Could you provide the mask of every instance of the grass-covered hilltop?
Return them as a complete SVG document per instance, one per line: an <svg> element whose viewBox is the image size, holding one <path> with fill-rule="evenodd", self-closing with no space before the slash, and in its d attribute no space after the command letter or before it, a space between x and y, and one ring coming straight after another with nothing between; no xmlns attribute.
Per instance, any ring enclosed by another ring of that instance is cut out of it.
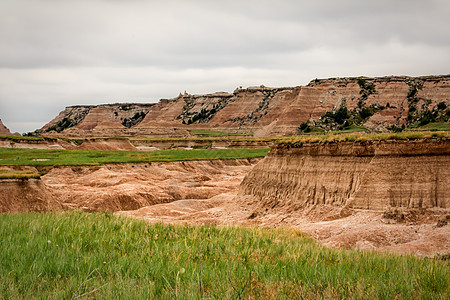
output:
<svg viewBox="0 0 450 300"><path fill-rule="evenodd" d="M147 223L103 213L83 213L74 211L62 213L0 215L0 294L3 299L64 298L126 299L130 298L149 299L255 299L316 299L320 298L407 299L444 299L448 297L450 269L448 260L430 259L346 250L336 250L324 248L307 236L295 230L197 226L151 225Z"/></svg>

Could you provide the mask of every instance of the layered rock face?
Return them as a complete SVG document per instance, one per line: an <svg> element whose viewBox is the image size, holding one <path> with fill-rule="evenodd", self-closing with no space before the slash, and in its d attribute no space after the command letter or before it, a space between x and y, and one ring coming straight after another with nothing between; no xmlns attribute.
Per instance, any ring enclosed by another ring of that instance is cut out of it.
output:
<svg viewBox="0 0 450 300"><path fill-rule="evenodd" d="M9 129L5 126L1 120L0 118L0 135L11 135L11 133Z"/></svg>
<svg viewBox="0 0 450 300"><path fill-rule="evenodd" d="M61 135L74 136L82 136L86 133L86 136L114 136L128 133L127 129L140 123L144 118L154 104L138 104L128 103L126 104L109 104L94 106L72 106L68 107L55 118L42 128L43 133L50 132L55 134L60 133L64 133Z"/></svg>
<svg viewBox="0 0 450 300"><path fill-rule="evenodd" d="M265 209L282 208L291 211L299 211L312 206L326 206L376 210L384 210L388 208L429 208L450 209L450 140L430 140L420 141L390 141L363 143L306 144L296 148L281 146L274 148L245 178L240 186L239 197L251 199Z"/></svg>
<svg viewBox="0 0 450 300"><path fill-rule="evenodd" d="M180 136L187 135L187 129L199 128L251 134L258 136L283 135L297 132L300 125L308 120L312 124L333 128L337 124L328 124L327 116L343 107L350 111L349 120L372 129L383 130L392 125L399 126L420 121L425 112L433 112L437 116L448 118L450 102L450 75L440 76L417 77L345 78L317 79L312 81L306 86L279 88L258 87L240 88L231 93L222 92L203 95L194 95L184 94L172 99L164 99L154 105L132 104L128 107L124 104L69 107L51 122L43 127L43 131L69 136L107 136L124 134L137 135L166 134L172 136Z"/></svg>

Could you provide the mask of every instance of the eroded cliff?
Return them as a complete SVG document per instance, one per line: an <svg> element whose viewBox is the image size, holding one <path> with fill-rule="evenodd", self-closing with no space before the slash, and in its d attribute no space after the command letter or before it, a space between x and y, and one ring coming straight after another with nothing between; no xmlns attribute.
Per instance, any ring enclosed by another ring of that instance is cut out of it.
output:
<svg viewBox="0 0 450 300"><path fill-rule="evenodd" d="M278 88L261 87L238 88L232 93L221 92L202 95L181 94L174 99L164 99L153 105L135 104L124 104L68 107L56 118L42 128L43 132L71 136L97 136L166 134L172 136L188 135L188 129L199 128L250 134L257 136L282 135L297 132L302 124L307 123L329 131L351 125L364 126L371 129L379 130L406 125L422 124L435 120L448 122L450 115L450 75L439 76L415 77L395 76L375 78L334 78L313 80L306 86Z"/></svg>
<svg viewBox="0 0 450 300"><path fill-rule="evenodd" d="M239 196L257 204L261 208L269 209L279 208L289 212L302 211L313 206L325 206L343 208L382 210L390 208L425 209L431 208L446 209L450 208L450 147L450 141L446 139L429 139L412 141L376 141L360 143L346 142L322 144L280 145L272 149L266 158L261 161L245 178L240 187Z"/></svg>
<svg viewBox="0 0 450 300"><path fill-rule="evenodd" d="M111 136L127 134L127 129L139 124L144 118L154 104L117 103L119 104L109 104L94 106L71 106L62 111L58 116L44 126L40 131L44 133L52 133L57 135L62 132L66 135L71 136L83 136L83 134L90 136L94 135L101 136Z"/></svg>

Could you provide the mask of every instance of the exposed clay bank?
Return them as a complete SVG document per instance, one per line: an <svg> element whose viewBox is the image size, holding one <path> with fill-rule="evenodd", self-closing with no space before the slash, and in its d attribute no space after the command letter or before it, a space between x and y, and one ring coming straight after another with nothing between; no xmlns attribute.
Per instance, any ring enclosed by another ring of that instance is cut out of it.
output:
<svg viewBox="0 0 450 300"><path fill-rule="evenodd" d="M255 197L261 204L271 208L276 206L288 208L292 210L300 210L309 205L328 205L361 209L383 210L389 207L416 208L450 208L450 192L448 188L450 184L450 141L428 139L412 141L387 141L356 143L348 142L321 144L281 145L271 150L267 157L248 174L241 185L239 195Z"/></svg>

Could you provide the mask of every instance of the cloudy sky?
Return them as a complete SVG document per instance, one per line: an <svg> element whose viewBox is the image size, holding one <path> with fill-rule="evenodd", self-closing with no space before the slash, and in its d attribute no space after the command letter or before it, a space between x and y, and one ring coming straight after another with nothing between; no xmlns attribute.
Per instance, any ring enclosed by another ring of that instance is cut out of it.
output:
<svg viewBox="0 0 450 300"><path fill-rule="evenodd" d="M232 91L239 86L265 85L270 86L291 86L304 85L314 78L353 76L417 75L450 74L450 0L380 0L376 1L354 0L271 0L193 0L163 0L0 0L0 118L12 131L27 132L41 127L68 105L126 102L155 102L162 98L171 98L186 90L191 94L221 91Z"/></svg>

